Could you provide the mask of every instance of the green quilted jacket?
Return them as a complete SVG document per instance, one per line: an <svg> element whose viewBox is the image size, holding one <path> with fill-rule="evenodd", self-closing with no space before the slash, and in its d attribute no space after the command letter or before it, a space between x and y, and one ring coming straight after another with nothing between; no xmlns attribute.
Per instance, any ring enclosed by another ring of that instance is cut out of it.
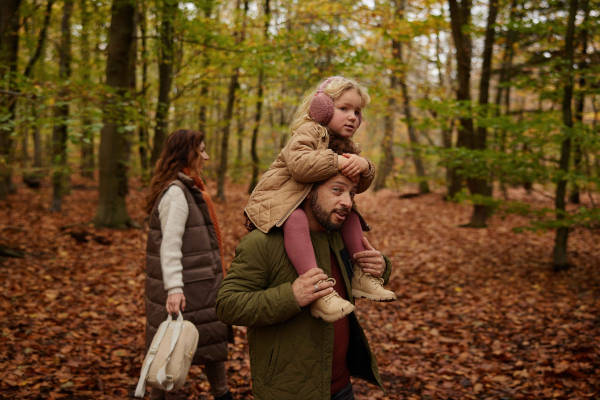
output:
<svg viewBox="0 0 600 400"><path fill-rule="evenodd" d="M299 307L293 295L291 284L298 277L285 252L282 233L279 229L266 234L255 229L243 238L237 248L235 257L217 295L216 311L218 316L224 323L247 326L254 398L258 400L282 400L291 399L330 400L330 393L334 330L333 325L311 316L309 307ZM370 350L365 335L353 312L349 315L350 327L350 346L347 358L351 375L368 381L383 388L374 357ZM352 303L349 273L351 267L339 233L312 232L311 236L318 264L329 276L331 269L329 248L334 252ZM386 257L385 281L390 277L391 265Z"/></svg>

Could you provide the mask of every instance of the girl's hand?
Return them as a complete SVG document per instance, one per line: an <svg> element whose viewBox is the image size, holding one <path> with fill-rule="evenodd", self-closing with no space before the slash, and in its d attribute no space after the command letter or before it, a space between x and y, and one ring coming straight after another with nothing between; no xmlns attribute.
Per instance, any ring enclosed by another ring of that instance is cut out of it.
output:
<svg viewBox="0 0 600 400"><path fill-rule="evenodd" d="M345 153L342 158L346 158L346 163L340 164L338 158L338 165L341 173L348 177L352 179L357 179L358 177L369 169L369 164L366 159L355 154L349 154Z"/></svg>
<svg viewBox="0 0 600 400"><path fill-rule="evenodd" d="M342 171L349 161L348 158L342 155L339 155L337 156L338 160L338 170Z"/></svg>
<svg viewBox="0 0 600 400"><path fill-rule="evenodd" d="M169 314L177 314L181 310L182 312L185 308L186 302L185 297L183 293L175 293L168 295L166 303L166 309Z"/></svg>

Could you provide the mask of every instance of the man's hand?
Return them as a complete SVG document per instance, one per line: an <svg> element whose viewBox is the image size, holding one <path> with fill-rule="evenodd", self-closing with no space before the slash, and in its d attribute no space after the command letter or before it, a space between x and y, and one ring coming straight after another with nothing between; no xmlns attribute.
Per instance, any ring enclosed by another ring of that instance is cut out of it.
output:
<svg viewBox="0 0 600 400"><path fill-rule="evenodd" d="M312 268L298 277L292 284L293 295L301 308L324 296L332 292L333 290L333 283L329 281L324 281L329 277L319 268Z"/></svg>
<svg viewBox="0 0 600 400"><path fill-rule="evenodd" d="M385 260L380 252L374 249L367 239L364 235L362 239L363 244L367 250L362 251L354 254L354 260L364 273L368 273L375 277L380 278L383 274L385 270L386 265Z"/></svg>
<svg viewBox="0 0 600 400"><path fill-rule="evenodd" d="M184 310L186 303L185 297L183 293L174 293L169 295L168 295L166 303L166 309L169 314L178 314L179 310Z"/></svg>

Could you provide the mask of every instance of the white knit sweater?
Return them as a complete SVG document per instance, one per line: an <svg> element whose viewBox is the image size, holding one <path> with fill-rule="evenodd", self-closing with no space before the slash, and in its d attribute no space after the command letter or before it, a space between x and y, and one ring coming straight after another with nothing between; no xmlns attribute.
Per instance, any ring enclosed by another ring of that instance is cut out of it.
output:
<svg viewBox="0 0 600 400"><path fill-rule="evenodd" d="M161 225L162 235L162 240L160 250L160 259L164 288L169 295L175 293L183 293L182 261L182 241L189 210L185 195L182 189L175 185L171 185L162 198L158 206L159 217Z"/></svg>

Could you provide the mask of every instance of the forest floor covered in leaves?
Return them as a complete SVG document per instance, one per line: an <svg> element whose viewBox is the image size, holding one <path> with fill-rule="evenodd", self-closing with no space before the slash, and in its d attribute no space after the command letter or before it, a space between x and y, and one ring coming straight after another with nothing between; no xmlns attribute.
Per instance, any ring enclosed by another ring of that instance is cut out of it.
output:
<svg viewBox="0 0 600 400"><path fill-rule="evenodd" d="M573 268L557 273L550 268L554 233L513 232L513 228L527 224L525 217L494 215L487 229L460 228L469 218L470 206L444 202L440 193L404 199L396 192L386 190L357 196L357 203L373 229L368 236L373 245L391 257L395 268L389 285L398 295L398 300L389 304L358 300L356 309L377 358L387 393L361 381L354 381L358 399L600 399L600 231L575 228L569 237L569 255ZM0 399L127 399L136 384L143 358L145 230L141 229L118 230L96 229L90 223L96 210L97 188L94 182L75 180L72 192L65 199L63 213L49 213L50 190L47 186L37 191L20 186L18 192L0 203L0 244L23 252L23 258L0 258L0 371ZM226 260L230 262L235 246L244 233L242 210L246 200L245 187L229 183L226 204L216 204L226 240ZM251 398L249 365L244 328L236 328L235 344L231 345L228 371L235 398ZM185 389L189 398L210 399L207 382L199 367L192 367ZM131 217L144 227L143 195L134 181L128 201ZM510 193L533 203L548 202L545 198L516 191Z"/></svg>

